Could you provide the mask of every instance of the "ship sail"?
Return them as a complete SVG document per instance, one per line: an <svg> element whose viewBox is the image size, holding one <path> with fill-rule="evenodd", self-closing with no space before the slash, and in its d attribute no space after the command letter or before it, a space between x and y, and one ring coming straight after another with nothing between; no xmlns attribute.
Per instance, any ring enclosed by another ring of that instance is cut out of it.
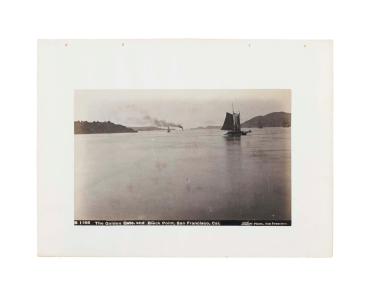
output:
<svg viewBox="0 0 370 296"><path fill-rule="evenodd" d="M232 113L226 113L226 115L224 123L221 129L221 130L225 130L229 131L225 134L225 136L232 137L237 137L244 136L251 132L250 130L248 131L242 131L241 128L240 116L240 112L234 112L234 107L233 109L232 107L233 111Z"/></svg>
<svg viewBox="0 0 370 296"><path fill-rule="evenodd" d="M240 132L241 128L240 119L240 114L238 113L234 113L233 115L234 119L233 117L234 121L234 129L232 129L236 132Z"/></svg>
<svg viewBox="0 0 370 296"><path fill-rule="evenodd" d="M234 130L234 119L232 114L227 112L226 115L224 123L221 129L222 130L226 130L231 131L229 130Z"/></svg>

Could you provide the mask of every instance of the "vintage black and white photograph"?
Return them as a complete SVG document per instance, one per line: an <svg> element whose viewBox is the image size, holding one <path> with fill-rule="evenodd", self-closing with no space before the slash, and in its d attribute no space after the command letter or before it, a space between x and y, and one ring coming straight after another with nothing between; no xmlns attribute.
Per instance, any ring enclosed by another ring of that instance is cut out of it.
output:
<svg viewBox="0 0 370 296"><path fill-rule="evenodd" d="M74 99L75 183L75 225L204 225L291 226L291 91L285 89L261 90L76 90Z"/></svg>

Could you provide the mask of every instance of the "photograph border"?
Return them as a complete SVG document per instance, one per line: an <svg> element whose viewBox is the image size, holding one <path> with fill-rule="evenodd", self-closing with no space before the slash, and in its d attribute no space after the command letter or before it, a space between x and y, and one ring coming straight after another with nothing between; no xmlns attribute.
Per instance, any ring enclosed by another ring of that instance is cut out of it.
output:
<svg viewBox="0 0 370 296"><path fill-rule="evenodd" d="M186 40L40 40L38 44L38 255L43 256L246 256L326 257L332 255L332 42L324 40ZM292 227L166 227L74 227L73 210L74 197L73 172L73 89L268 89L273 88L292 89L292 222Z"/></svg>

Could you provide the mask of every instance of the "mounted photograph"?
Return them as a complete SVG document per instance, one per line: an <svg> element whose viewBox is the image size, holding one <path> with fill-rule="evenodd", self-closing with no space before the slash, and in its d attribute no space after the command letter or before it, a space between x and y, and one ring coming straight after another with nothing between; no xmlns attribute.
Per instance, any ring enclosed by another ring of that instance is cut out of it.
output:
<svg viewBox="0 0 370 296"><path fill-rule="evenodd" d="M252 89L248 90L76 90L74 95L75 199L74 205L75 225L105 226L124 225L141 225L216 226L221 225L260 226L291 226L291 91L287 89Z"/></svg>
<svg viewBox="0 0 370 296"><path fill-rule="evenodd" d="M113 39L109 40L46 40L39 42L38 60L38 252L43 256L61 256L230 257L323 257L332 255L333 206L332 133L333 111L332 75L333 65L333 42L329 40L220 40L166 39L160 40Z"/></svg>

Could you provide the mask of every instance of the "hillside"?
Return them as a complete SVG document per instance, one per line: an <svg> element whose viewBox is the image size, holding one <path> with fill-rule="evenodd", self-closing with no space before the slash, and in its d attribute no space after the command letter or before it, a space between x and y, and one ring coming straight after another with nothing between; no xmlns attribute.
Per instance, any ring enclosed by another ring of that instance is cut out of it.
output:
<svg viewBox="0 0 370 296"><path fill-rule="evenodd" d="M191 128L192 130L205 129L219 129L222 127L220 126L208 126L202 127L204 126L200 126L195 128Z"/></svg>
<svg viewBox="0 0 370 296"><path fill-rule="evenodd" d="M93 121L95 122L81 121L75 121L74 124L74 133L77 134L90 134L111 133L136 133L137 131L131 128L129 128L125 126L117 124L115 124L109 121L107 122L99 122Z"/></svg>
<svg viewBox="0 0 370 296"><path fill-rule="evenodd" d="M243 128L248 128L269 127L290 127L291 125L291 113L281 112L272 112L274 113L270 113L263 116L258 116L254 117L247 121L241 124L242 129Z"/></svg>

